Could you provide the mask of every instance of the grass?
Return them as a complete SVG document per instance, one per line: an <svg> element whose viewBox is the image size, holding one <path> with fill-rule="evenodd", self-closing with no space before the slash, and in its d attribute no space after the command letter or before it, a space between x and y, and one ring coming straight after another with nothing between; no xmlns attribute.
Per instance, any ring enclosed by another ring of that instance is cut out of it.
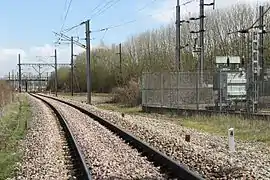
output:
<svg viewBox="0 0 270 180"><path fill-rule="evenodd" d="M107 103L108 104L103 104L95 105L98 107L102 109L108 110L115 111L128 114L138 114L142 113L141 108L142 107L127 107L119 104Z"/></svg>
<svg viewBox="0 0 270 180"><path fill-rule="evenodd" d="M211 133L223 136L227 136L227 132L229 128L234 128L235 130L235 138L241 140L248 141L252 141L263 142L269 145L270 145L270 122L262 120L256 120L244 119L239 117L229 116L218 116L206 117L198 116L196 117L189 117L183 118L183 125L187 127L196 129L202 131Z"/></svg>
<svg viewBox="0 0 270 180"><path fill-rule="evenodd" d="M26 96L20 95L18 100L10 104L5 108L7 112L5 114L0 120L0 179L5 179L9 177L13 177L15 172L15 168L16 162L19 162L21 158L21 155L18 149L19 143L25 136L27 127L27 123L31 116L30 106L27 100Z"/></svg>
<svg viewBox="0 0 270 180"><path fill-rule="evenodd" d="M107 97L111 97L111 94L109 93L96 93L92 92L92 94L91 92L92 96ZM63 96L67 96L67 97L71 96L71 92L66 93L64 92L58 92L58 95ZM74 93L74 96L85 96L88 94L86 93ZM52 93L54 93L53 91Z"/></svg>
<svg viewBox="0 0 270 180"><path fill-rule="evenodd" d="M235 136L236 140L252 141L263 142L270 146L270 122L262 120L254 120L244 119L239 117L229 116L216 116L208 117L204 116L182 117L178 117L173 115L169 113L163 115L159 115L152 113L146 115L151 117L156 116L161 116L165 120L173 121L177 124L180 124L186 127L195 129L202 132L207 132L215 135L226 136L229 128L235 128ZM102 109L116 111L128 114L141 115L145 116L146 114L142 112L140 107L128 107L122 106L118 104L104 104L96 106Z"/></svg>

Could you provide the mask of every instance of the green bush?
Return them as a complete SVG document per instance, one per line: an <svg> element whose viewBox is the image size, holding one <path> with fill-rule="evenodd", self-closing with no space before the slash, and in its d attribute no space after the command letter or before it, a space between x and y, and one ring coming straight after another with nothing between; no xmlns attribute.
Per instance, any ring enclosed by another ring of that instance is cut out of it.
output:
<svg viewBox="0 0 270 180"><path fill-rule="evenodd" d="M128 106L133 107L138 105L141 104L141 96L139 83L133 79L129 81L128 84L122 87L118 87L113 89L113 102L115 103L119 103Z"/></svg>

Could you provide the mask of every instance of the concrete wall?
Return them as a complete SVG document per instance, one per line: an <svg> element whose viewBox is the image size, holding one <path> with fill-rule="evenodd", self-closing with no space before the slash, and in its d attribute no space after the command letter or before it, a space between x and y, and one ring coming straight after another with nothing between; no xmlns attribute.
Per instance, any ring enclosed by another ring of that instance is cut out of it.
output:
<svg viewBox="0 0 270 180"><path fill-rule="evenodd" d="M142 105L146 106L163 107L196 108L196 102L197 104L196 97L197 92L200 98L199 99L199 104L212 104L214 100L214 94L212 88L212 83L213 79L211 73L205 73L203 79L203 83L199 86L198 91L196 87L197 81L197 74L190 72L164 72L162 73L144 73L142 76L141 88L142 90Z"/></svg>

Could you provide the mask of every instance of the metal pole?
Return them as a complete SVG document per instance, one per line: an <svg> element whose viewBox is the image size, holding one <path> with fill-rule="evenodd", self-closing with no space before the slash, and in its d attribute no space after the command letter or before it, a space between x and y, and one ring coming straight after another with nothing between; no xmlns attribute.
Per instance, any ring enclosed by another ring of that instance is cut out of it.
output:
<svg viewBox="0 0 270 180"><path fill-rule="evenodd" d="M73 89L74 85L73 86L74 82L74 63L73 59L74 55L73 52L74 54L73 49L73 35L71 38L71 95L72 97L74 93Z"/></svg>
<svg viewBox="0 0 270 180"><path fill-rule="evenodd" d="M245 62L247 58L245 56L245 52L244 54L245 50L244 51L245 47L244 45L245 41L245 38L246 40L245 35L246 34L241 34L241 52L242 50L241 55L242 57L240 58L244 59ZM246 69L246 66L244 66L248 63L244 62L243 67L241 67Z"/></svg>
<svg viewBox="0 0 270 180"><path fill-rule="evenodd" d="M19 87L19 72L17 72L15 76L16 80L16 84L14 85L16 85L16 89L20 88Z"/></svg>
<svg viewBox="0 0 270 180"><path fill-rule="evenodd" d="M39 80L38 84L39 82L39 91L40 93L42 88L41 87L41 67L42 66L38 65L38 71L39 77L38 75Z"/></svg>
<svg viewBox="0 0 270 180"><path fill-rule="evenodd" d="M204 62L204 0L200 0L200 75L201 83L203 82L203 78Z"/></svg>
<svg viewBox="0 0 270 180"><path fill-rule="evenodd" d="M221 85L222 87L221 79L222 75L221 77L221 69L219 69L219 110L221 113L222 109L222 88Z"/></svg>
<svg viewBox="0 0 270 180"><path fill-rule="evenodd" d="M260 74L260 81L258 82L262 82L259 84L261 84L260 89L260 96L262 96L264 88L264 59L263 55L264 51L263 44L263 37L264 23L264 19L263 15L264 11L264 6L260 6L259 9L259 18L260 16L259 23L259 27L260 31L259 36L259 58Z"/></svg>
<svg viewBox="0 0 270 180"><path fill-rule="evenodd" d="M21 58L19 53L18 55L18 59L19 73L19 91L21 94Z"/></svg>
<svg viewBox="0 0 270 180"><path fill-rule="evenodd" d="M120 62L120 74L122 78L122 51L121 42L119 45L119 56L120 60L119 58Z"/></svg>
<svg viewBox="0 0 270 180"><path fill-rule="evenodd" d="M196 37L194 41L193 52L193 58L196 54L197 59L196 66L196 109L199 110L199 99L200 101L199 93L199 89L200 79L199 81L200 77L199 79L200 75L199 77L200 71L199 60L200 60L199 58L200 48L197 47L197 39Z"/></svg>
<svg viewBox="0 0 270 180"><path fill-rule="evenodd" d="M28 92L28 82L29 81L25 80L25 91Z"/></svg>
<svg viewBox="0 0 270 180"><path fill-rule="evenodd" d="M52 89L54 85L54 83L52 79L53 75L53 73L52 71L50 76L51 78L50 91L50 95L52 90Z"/></svg>
<svg viewBox="0 0 270 180"><path fill-rule="evenodd" d="M55 96L57 97L58 86L58 82L57 69L57 51L55 48L55 56L54 54L55 60Z"/></svg>
<svg viewBox="0 0 270 180"><path fill-rule="evenodd" d="M13 91L15 88L15 81L14 74L14 70L12 70L12 83Z"/></svg>
<svg viewBox="0 0 270 180"><path fill-rule="evenodd" d="M47 72L46 75L47 80L46 83L46 88L47 86L46 91L49 86L49 72Z"/></svg>
<svg viewBox="0 0 270 180"><path fill-rule="evenodd" d="M90 54L90 20L88 20L84 23L86 23L86 55L87 65L86 69L87 75L87 100L88 104L91 104L91 69L90 65L91 67Z"/></svg>
<svg viewBox="0 0 270 180"><path fill-rule="evenodd" d="M247 68L247 72L248 72L246 76L247 76L248 83L247 84L247 113L251 113L253 108L253 74L252 70L253 68L253 64L251 59L252 55L251 57L250 42L250 32L248 32L247 35L247 64L248 62Z"/></svg>
<svg viewBox="0 0 270 180"><path fill-rule="evenodd" d="M176 71L180 71L180 66L181 68L180 61L180 9L179 0L177 0L176 13L176 53L175 51L176 55L175 64Z"/></svg>
<svg viewBox="0 0 270 180"><path fill-rule="evenodd" d="M9 71L8 80L9 87L11 84L10 79L11 81L11 75Z"/></svg>
<svg viewBox="0 0 270 180"><path fill-rule="evenodd" d="M198 59L197 64L196 80L196 109L199 110L199 97L200 99L199 94L199 82L200 84L199 76L200 78L199 73L200 73L199 70L199 58L196 59Z"/></svg>

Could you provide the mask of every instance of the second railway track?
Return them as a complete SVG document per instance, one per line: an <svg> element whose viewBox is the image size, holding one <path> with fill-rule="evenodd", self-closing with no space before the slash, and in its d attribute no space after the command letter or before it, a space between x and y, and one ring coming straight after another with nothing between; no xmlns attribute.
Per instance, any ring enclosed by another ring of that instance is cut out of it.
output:
<svg viewBox="0 0 270 180"><path fill-rule="evenodd" d="M182 165L177 163L165 155L159 152L127 132L105 120L73 104L55 98L42 95L38 95L38 97L56 107L57 111L70 111L69 113L74 115L76 111L82 113L79 119L74 116L70 118L69 123L73 124L77 123L76 127L71 129L75 132L75 136L80 138L78 139L78 143L82 148L86 157L89 158L88 163L91 167L93 176L98 180L100 175L107 179L113 178L144 179L192 179L203 179L196 173L192 172ZM114 137L115 134L129 144L128 145ZM83 126L87 126L87 137L84 133ZM117 160L112 157L113 155L118 156L118 158L122 157L122 160ZM108 156L104 151L108 151L107 154L112 150L111 155ZM92 130L101 132L101 134L94 132L92 134ZM98 167L105 163L108 164L103 167ZM109 176L109 174L114 175L119 175L119 177L113 176ZM143 156L146 156L148 160L144 159ZM83 141L89 141L93 141L88 143ZM136 152L132 149L132 148L136 148ZM95 167L100 170L95 171ZM90 119L95 121L89 122ZM107 162L103 161L107 158ZM115 173L114 171L113 167L115 167ZM93 157L87 157L88 155ZM126 175L122 174L126 172ZM158 167L160 167L160 171ZM102 162L95 162L100 161Z"/></svg>
<svg viewBox="0 0 270 180"><path fill-rule="evenodd" d="M63 116L53 105L42 98L38 96L31 94L34 97L40 100L50 107L50 108L55 114L58 120L61 127L61 136L65 139L66 143L64 147L63 147L68 154L70 163L71 163L71 178L74 179L91 180L91 173L87 166L82 153L72 133L71 132L66 120Z"/></svg>

